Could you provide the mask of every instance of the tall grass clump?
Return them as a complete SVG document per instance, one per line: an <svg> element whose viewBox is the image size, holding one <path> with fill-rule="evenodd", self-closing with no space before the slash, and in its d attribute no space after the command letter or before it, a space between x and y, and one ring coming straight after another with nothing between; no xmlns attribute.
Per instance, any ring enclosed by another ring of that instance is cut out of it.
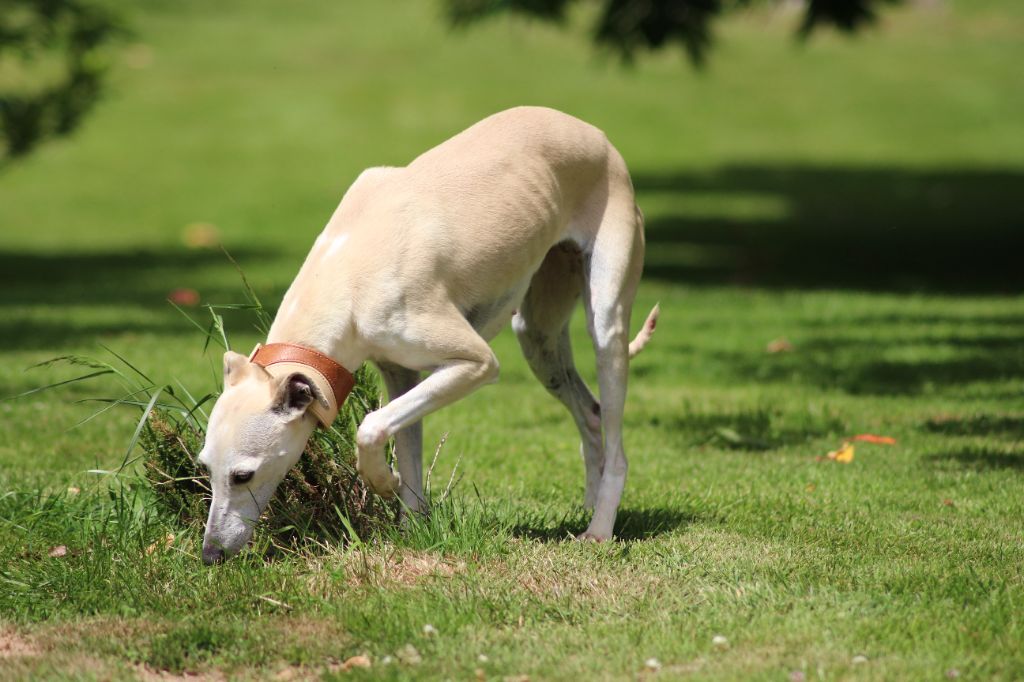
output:
<svg viewBox="0 0 1024 682"><path fill-rule="evenodd" d="M356 371L356 385L330 429L318 429L310 440L302 456L283 481L262 517L255 545L275 550L293 550L304 544L346 542L352 532L363 538L394 518L394 505L370 493L354 468L354 436L356 428L366 414L380 406L380 393L376 377L366 366ZM206 519L210 494L206 475L196 460L205 438L206 414L169 402L159 402L148 412L139 439L142 452L142 474L162 510L184 526L202 525Z"/></svg>
<svg viewBox="0 0 1024 682"><path fill-rule="evenodd" d="M35 389L31 393L107 376L116 380L124 392L118 397L99 397L85 400L104 405L81 423L95 419L113 408L130 407L141 413L120 465L113 470L93 472L113 476L120 488L147 489L160 513L182 527L197 528L205 523L211 495L206 475L196 460L205 439L210 408L223 388L218 384L198 396L176 379L173 384L160 384L136 364L103 344L110 361L78 356L63 356L46 361L41 365L68 364L92 370L79 377ZM254 546L264 553L287 552L342 543L371 534L395 521L398 504L373 496L355 471L355 430L366 414L380 407L380 386L376 374L365 365L355 372L356 384L330 429L317 428L297 465L288 473L264 513L254 536ZM206 304L211 319L206 326L179 308L180 312L204 335L204 351L214 344L229 350L230 344L221 310L244 310L252 313L257 330L266 335L271 319L243 275L242 279L247 300L244 304Z"/></svg>

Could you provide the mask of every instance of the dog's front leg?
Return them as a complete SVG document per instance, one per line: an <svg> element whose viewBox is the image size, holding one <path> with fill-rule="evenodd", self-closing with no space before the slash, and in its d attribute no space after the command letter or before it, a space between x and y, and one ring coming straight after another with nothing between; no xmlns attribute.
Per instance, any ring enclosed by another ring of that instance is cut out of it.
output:
<svg viewBox="0 0 1024 682"><path fill-rule="evenodd" d="M357 431L357 469L371 489L383 496L392 496L401 488L401 478L392 472L386 460L385 447L387 440L401 430L421 420L428 414L463 397L477 388L498 378L498 362L485 342L477 336L478 342L474 359L453 359L441 360L439 368L412 389L390 402L384 407L366 416Z"/></svg>
<svg viewBox="0 0 1024 682"><path fill-rule="evenodd" d="M422 421L418 421L402 429L395 436L395 457L402 484L400 494L404 508L400 511L401 518L405 518L406 510L411 513L425 511L425 502L422 489L423 482L422 465ZM379 363L379 368L388 392L389 400L393 401L416 386L420 379L419 372L387 363Z"/></svg>

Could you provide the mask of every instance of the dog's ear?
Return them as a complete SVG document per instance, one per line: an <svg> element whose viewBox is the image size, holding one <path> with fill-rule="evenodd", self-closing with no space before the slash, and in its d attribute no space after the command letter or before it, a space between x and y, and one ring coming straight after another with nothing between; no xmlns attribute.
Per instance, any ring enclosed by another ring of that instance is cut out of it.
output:
<svg viewBox="0 0 1024 682"><path fill-rule="evenodd" d="M320 391L309 377L299 372L295 372L284 378L278 386L272 405L272 410L293 417L298 417L304 414L314 400L323 399Z"/></svg>
<svg viewBox="0 0 1024 682"><path fill-rule="evenodd" d="M246 374L250 364L248 358L245 356L233 351L226 351L223 356L224 370L224 383L225 387L237 384Z"/></svg>

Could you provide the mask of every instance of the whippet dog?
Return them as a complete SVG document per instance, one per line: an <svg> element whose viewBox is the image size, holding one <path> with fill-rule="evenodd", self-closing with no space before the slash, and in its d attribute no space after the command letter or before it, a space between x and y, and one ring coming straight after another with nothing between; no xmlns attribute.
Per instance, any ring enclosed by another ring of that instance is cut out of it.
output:
<svg viewBox="0 0 1024 682"><path fill-rule="evenodd" d="M265 344L248 357L231 351L224 354L224 388L211 413L200 461L209 471L213 496L203 544L203 560L210 564L237 553L250 539L253 526L281 480L297 461L317 424L330 425L352 382L350 373L367 360L378 365L389 395L388 405L367 415L357 430L357 469L372 491L388 497L398 492L410 512L425 510L422 489L422 418L498 378L499 364L488 343L510 320L533 374L570 412L581 435L586 484L584 502L594 515L581 539L609 540L628 471L623 446L623 416L629 359L648 342L659 314L656 306L631 344L627 334L644 256L643 224L625 162L600 130L566 114L546 108L519 107L490 116L403 166L364 170L343 197L283 299ZM570 313L581 296L595 350L601 403L596 400L574 367L568 329ZM385 445L394 436L398 475L388 466Z"/></svg>

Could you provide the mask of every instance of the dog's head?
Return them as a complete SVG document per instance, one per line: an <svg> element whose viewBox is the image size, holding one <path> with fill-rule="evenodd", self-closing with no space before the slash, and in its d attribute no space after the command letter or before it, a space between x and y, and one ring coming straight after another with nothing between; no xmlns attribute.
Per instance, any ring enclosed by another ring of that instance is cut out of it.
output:
<svg viewBox="0 0 1024 682"><path fill-rule="evenodd" d="M224 356L224 390L211 412L204 446L198 460L209 470L212 499L203 545L203 561L209 564L228 558L245 546L262 511L287 472L298 460L317 423L308 408L319 397L317 387L309 377L299 372L273 378L262 366L250 362L244 355L229 351Z"/></svg>

